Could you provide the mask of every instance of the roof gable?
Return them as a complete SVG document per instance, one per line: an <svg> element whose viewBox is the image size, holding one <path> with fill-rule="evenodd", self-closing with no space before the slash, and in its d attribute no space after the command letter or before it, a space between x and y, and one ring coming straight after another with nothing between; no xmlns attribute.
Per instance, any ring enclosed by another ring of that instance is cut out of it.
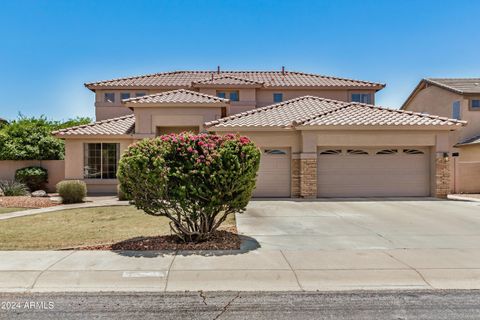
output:
<svg viewBox="0 0 480 320"><path fill-rule="evenodd" d="M427 78L423 79L428 83L447 89L460 94L473 94L480 93L480 78Z"/></svg>
<svg viewBox="0 0 480 320"><path fill-rule="evenodd" d="M427 85L433 85L437 87L460 95L467 94L480 94L480 78L424 78L419 82L415 88L410 94L402 105L400 109L405 110L414 97Z"/></svg>
<svg viewBox="0 0 480 320"><path fill-rule="evenodd" d="M210 95L184 89L179 89L177 90L168 91L155 94L147 95L140 97L131 98L123 100L122 103L129 104L220 104L224 104L229 102L230 100Z"/></svg>

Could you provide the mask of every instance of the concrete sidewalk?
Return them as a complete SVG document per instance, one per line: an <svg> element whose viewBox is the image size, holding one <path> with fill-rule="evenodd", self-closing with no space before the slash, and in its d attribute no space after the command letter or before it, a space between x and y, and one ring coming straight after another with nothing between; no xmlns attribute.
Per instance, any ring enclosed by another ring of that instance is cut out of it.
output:
<svg viewBox="0 0 480 320"><path fill-rule="evenodd" d="M81 251L0 251L0 292L54 292L77 291L153 291L157 292L174 291L291 291L387 289L480 289L480 250L475 249L339 250L291 251L261 249L252 251L207 252L201 255L188 252L137 252Z"/></svg>
<svg viewBox="0 0 480 320"><path fill-rule="evenodd" d="M34 209L26 209L21 211L17 211L0 215L0 220L3 220L32 215L48 213L52 212L72 209L83 208L87 208L107 206L125 206L129 205L129 201L119 201L116 196L103 196L101 197L87 197L83 203L71 204L64 204L50 207Z"/></svg>

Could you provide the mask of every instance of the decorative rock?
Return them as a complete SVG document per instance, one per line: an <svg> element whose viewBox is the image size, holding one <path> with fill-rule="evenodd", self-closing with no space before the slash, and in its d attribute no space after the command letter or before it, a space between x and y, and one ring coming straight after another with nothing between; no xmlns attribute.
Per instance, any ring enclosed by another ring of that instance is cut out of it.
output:
<svg viewBox="0 0 480 320"><path fill-rule="evenodd" d="M42 190L38 190L31 193L32 198L33 197L46 197L48 196L46 192L47 191Z"/></svg>

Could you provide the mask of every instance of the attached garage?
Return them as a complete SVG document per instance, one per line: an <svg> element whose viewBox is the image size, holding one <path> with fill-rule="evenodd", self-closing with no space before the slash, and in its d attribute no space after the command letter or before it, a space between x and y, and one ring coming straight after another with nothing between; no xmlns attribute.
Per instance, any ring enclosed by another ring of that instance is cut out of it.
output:
<svg viewBox="0 0 480 320"><path fill-rule="evenodd" d="M397 147L375 148L360 147L350 148L336 148L320 149L318 153L317 182L317 197L381 197L430 196L430 160L428 148L401 148Z"/></svg>
<svg viewBox="0 0 480 320"><path fill-rule="evenodd" d="M254 197L294 197L305 198L328 197L427 197L434 195L444 199L450 191L450 136L452 132L459 129L467 123L462 121L430 115L385 108L361 103L338 101L310 96L305 96L269 106L255 109L206 123L205 127L218 133L238 133L248 136L258 145L264 147ZM289 140L281 138L287 133L295 138ZM287 148L276 148L280 142Z"/></svg>
<svg viewBox="0 0 480 320"><path fill-rule="evenodd" d="M291 154L289 148L263 148L261 151L261 158L259 172L258 172L256 188L253 195L255 197L291 197Z"/></svg>

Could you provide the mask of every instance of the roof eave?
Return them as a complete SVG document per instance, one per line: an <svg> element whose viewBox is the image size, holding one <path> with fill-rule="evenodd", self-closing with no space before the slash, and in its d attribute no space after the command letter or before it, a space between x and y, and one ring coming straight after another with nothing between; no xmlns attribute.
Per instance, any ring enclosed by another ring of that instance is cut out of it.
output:
<svg viewBox="0 0 480 320"><path fill-rule="evenodd" d="M210 131L221 132L232 132L253 131L291 131L295 130L295 128L288 126L218 126L212 125L214 126L206 126L206 130Z"/></svg>
<svg viewBox="0 0 480 320"><path fill-rule="evenodd" d="M228 102L216 101L217 102L199 103L181 103L183 102L174 103L170 102L166 103L156 102L149 103L147 102L139 103L125 102L127 103L122 102L122 105L131 109L133 108L146 107L146 108L151 107L218 107L228 107L229 103Z"/></svg>
<svg viewBox="0 0 480 320"><path fill-rule="evenodd" d="M105 139L109 140L122 139L133 139L133 134L54 134L54 136L60 139Z"/></svg>
<svg viewBox="0 0 480 320"><path fill-rule="evenodd" d="M463 126L461 124L447 125L359 125L345 124L343 125L299 125L295 127L298 130L404 130L439 131L447 131L458 130Z"/></svg>

